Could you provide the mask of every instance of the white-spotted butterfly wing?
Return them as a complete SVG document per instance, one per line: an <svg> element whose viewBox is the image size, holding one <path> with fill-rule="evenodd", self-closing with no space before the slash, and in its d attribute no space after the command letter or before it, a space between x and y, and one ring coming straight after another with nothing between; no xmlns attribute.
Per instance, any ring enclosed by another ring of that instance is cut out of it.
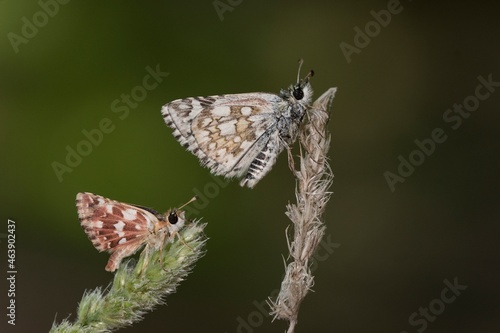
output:
<svg viewBox="0 0 500 333"><path fill-rule="evenodd" d="M105 269L112 272L118 268L123 258L130 256L140 249L143 245L147 244L156 248L162 245L169 236L183 226L184 220L178 217L176 211L171 211L164 215L158 213L150 209L123 203L90 193L78 193L76 199L77 210L81 225L96 249L102 252L106 251L111 254Z"/></svg>
<svg viewBox="0 0 500 333"><path fill-rule="evenodd" d="M176 100L163 106L162 114L167 125L174 129L173 135L182 145L200 159L201 164L209 168L212 173L230 178L244 176L239 185L252 188L270 171L280 153L295 141L301 123L312 96L312 91L309 81L310 74L303 80L299 80L287 90L282 90L279 95L264 93L250 93L217 95L205 97L195 97Z"/></svg>
<svg viewBox="0 0 500 333"><path fill-rule="evenodd" d="M276 95L247 93L249 94L224 95L204 97L196 97L173 101L163 108L163 115L167 124L174 129L173 136L183 145L200 159L202 164L208 167L214 174L229 177L241 177L246 171L249 165L263 149L271 139L270 133L265 130L274 128L276 119L271 105L276 102Z"/></svg>

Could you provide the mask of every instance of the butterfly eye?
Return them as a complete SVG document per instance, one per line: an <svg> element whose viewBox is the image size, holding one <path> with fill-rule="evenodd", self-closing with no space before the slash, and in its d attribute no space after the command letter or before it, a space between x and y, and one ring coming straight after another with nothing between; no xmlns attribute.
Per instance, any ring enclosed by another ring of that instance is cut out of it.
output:
<svg viewBox="0 0 500 333"><path fill-rule="evenodd" d="M293 95L296 100L301 100L304 96L304 94L302 88L299 86L295 86L293 90Z"/></svg>
<svg viewBox="0 0 500 333"><path fill-rule="evenodd" d="M169 214L168 219L169 223L174 224L176 224L178 221L178 217L176 213L176 211L175 213L174 211Z"/></svg>

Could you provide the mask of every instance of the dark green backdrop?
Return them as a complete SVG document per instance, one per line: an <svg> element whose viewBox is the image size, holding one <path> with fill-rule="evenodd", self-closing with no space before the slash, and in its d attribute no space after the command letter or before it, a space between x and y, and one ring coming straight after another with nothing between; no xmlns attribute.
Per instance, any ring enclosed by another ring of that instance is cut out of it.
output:
<svg viewBox="0 0 500 333"><path fill-rule="evenodd" d="M89 191L122 201L150 206L162 211L185 202L197 192L206 197L191 209L207 223L208 252L174 296L139 324L122 332L284 332L286 325L261 314L261 303L279 286L284 269L282 256L286 254L284 206L294 199L294 184L284 156L254 190L240 188L236 181L220 185L198 161L175 141L159 113L162 105L174 99L190 96L257 91L276 92L295 81L299 57L317 73L311 81L317 96L331 86L339 87L330 124L332 133L331 164L335 174L334 193L326 212L327 236L315 263L316 286L302 305L297 332L497 332L500 328L498 249L499 216L498 201L498 139L500 86L479 87L481 79L500 82L498 11L475 1L434 5L423 1L305 1L168 1L151 3L135 1L24 1L4 0L0 2L0 171L1 237L7 234L7 218L16 221L16 326L6 325L6 238L1 238L1 326L10 332L47 332L53 322L74 314L84 290L108 284L113 276L103 270L108 256L96 252L79 225L74 204L76 192ZM450 292L443 281L455 281L467 289ZM412 170L408 165L400 167L403 178L395 179L402 159L419 164ZM66 158L70 148L87 156ZM434 130L442 130L435 144L429 142ZM144 77L154 70L161 72L155 81ZM429 156L419 153L416 139L423 145ZM464 102L471 111L453 112ZM395 182L391 191L386 176ZM85 132L95 143L89 145Z"/></svg>

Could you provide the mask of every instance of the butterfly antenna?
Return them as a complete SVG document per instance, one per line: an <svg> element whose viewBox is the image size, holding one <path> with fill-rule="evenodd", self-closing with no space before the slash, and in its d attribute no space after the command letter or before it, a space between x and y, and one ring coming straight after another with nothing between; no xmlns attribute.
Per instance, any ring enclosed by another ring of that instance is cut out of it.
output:
<svg viewBox="0 0 500 333"><path fill-rule="evenodd" d="M309 72L304 79L304 81L306 81L310 78L314 76L314 70L310 70Z"/></svg>
<svg viewBox="0 0 500 333"><path fill-rule="evenodd" d="M301 57L298 61L299 65L297 79L297 83L301 82L300 81L300 73L303 62L303 60Z"/></svg>
<svg viewBox="0 0 500 333"><path fill-rule="evenodd" d="M192 202L197 200L198 198L199 197L195 196L192 198L187 202L179 207L177 208L180 209L181 209L186 206Z"/></svg>

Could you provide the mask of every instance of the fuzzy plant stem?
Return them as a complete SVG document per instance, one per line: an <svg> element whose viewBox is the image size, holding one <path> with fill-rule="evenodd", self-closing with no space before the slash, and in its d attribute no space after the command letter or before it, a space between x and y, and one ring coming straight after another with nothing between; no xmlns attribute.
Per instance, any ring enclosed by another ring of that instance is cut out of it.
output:
<svg viewBox="0 0 500 333"><path fill-rule="evenodd" d="M92 291L86 291L78 307L76 322L72 323L65 319L59 324L54 323L50 331L54 333L99 332L109 332L130 325L141 320L146 312L151 311L156 305L163 304L166 296L175 292L176 288L192 269L196 261L203 255L206 238L203 233L205 225L194 222L186 226L172 242L167 243L163 249L156 251L147 249L142 252L136 266L131 259L123 263L117 271L112 284L107 293L99 287Z"/></svg>
<svg viewBox="0 0 500 333"><path fill-rule="evenodd" d="M333 174L329 165L327 156L330 144L330 135L327 128L329 117L329 111L337 88L330 88L314 102L308 113L309 120L299 134L300 152L300 169L296 170L292 158L290 162L290 166L296 178L296 203L287 205L286 214L293 223L293 238L286 230L290 261L286 265L285 275L281 285L280 291L276 300L270 300L271 314L276 318L289 321L289 327L287 333L294 333L297 322L300 304L314 284L314 278L310 270L311 259L317 248L325 232L323 214L331 194L329 190L333 180Z"/></svg>

